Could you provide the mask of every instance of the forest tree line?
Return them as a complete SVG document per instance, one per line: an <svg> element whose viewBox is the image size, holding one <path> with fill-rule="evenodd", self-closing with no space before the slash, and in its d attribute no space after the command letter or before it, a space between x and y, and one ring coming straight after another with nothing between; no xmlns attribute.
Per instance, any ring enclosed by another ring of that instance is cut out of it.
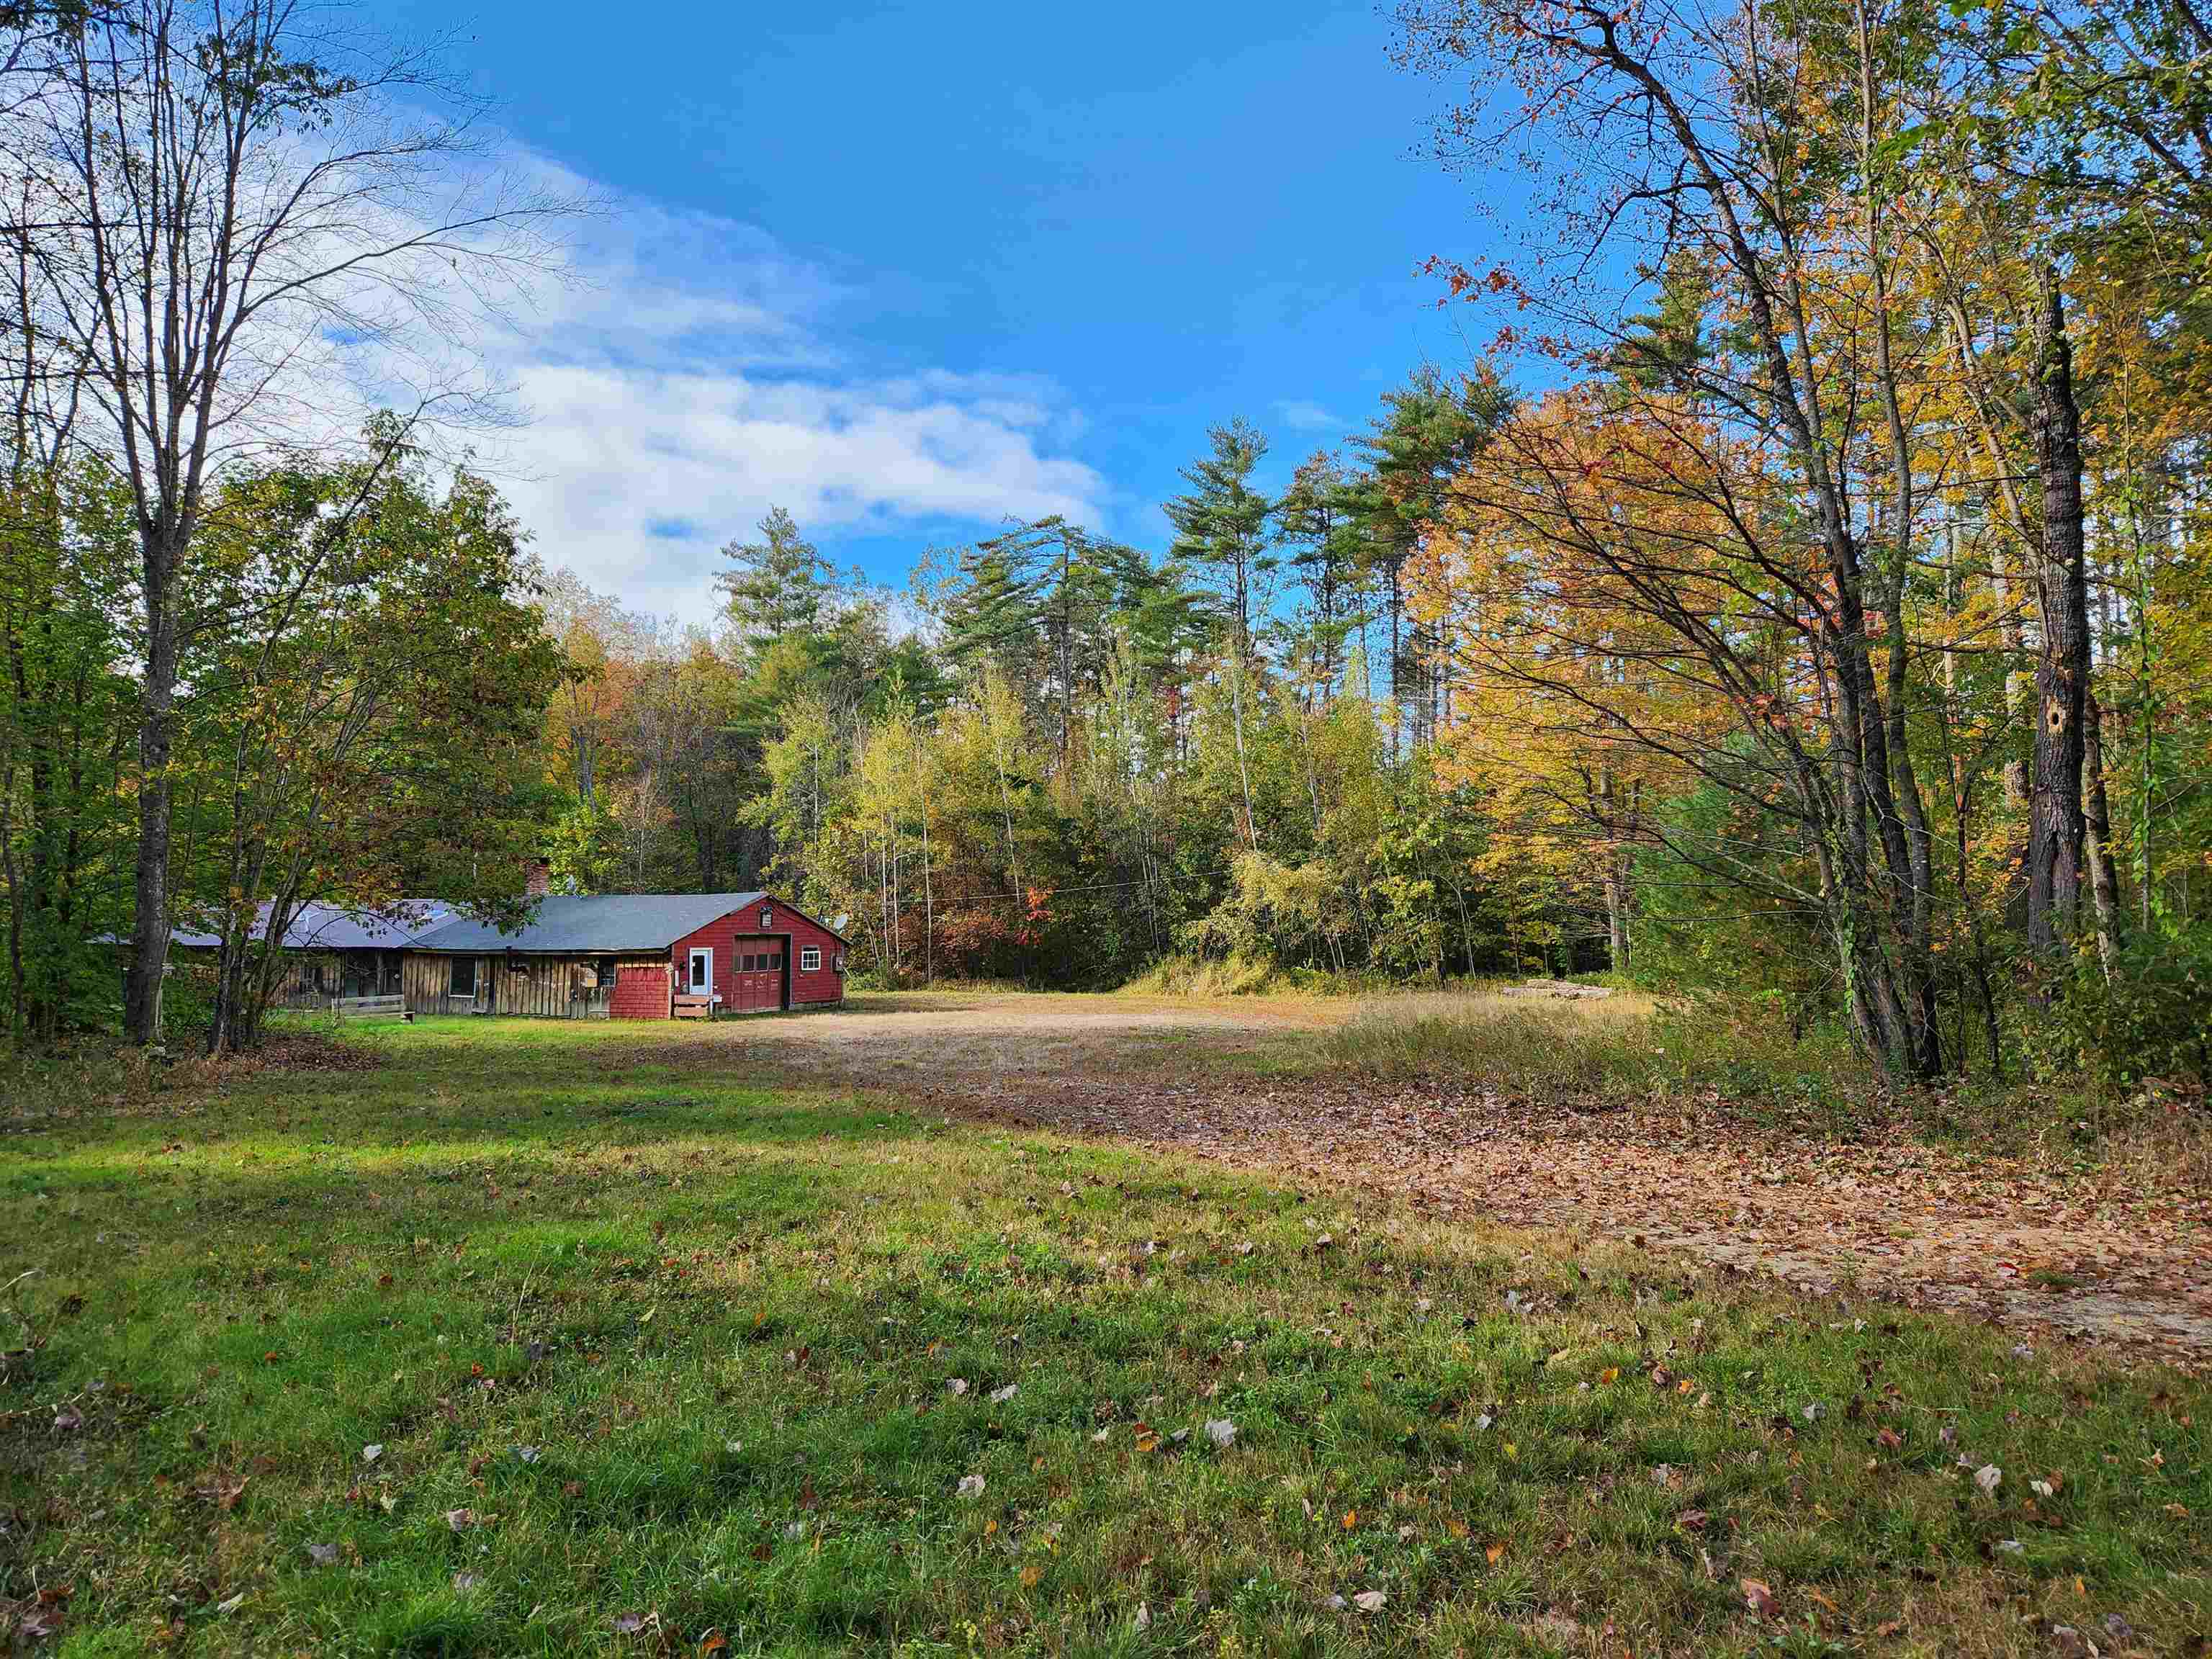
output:
<svg viewBox="0 0 2212 1659"><path fill-rule="evenodd" d="M648 703L725 697L724 805L696 798L708 770L665 761L686 722L579 705L554 738L597 770L580 880L645 880L742 869L851 919L862 962L890 981L978 973L1054 984L1109 984L1178 951L1398 976L1593 967L1771 1000L1796 1023L1834 1018L1899 1079L2000 1070L2038 1042L2074 1044L2060 1061L2201 1073L2209 994L2205 529L2208 28L2186 0L2082 8L2035 4L1560 7L1451 0L1401 11L1406 65L1468 91L1437 132L1445 164L1520 152L1543 185L1547 216L1530 245L1482 263L1434 261L1447 303L1482 306L1498 325L1473 363L1415 372L1344 449L1310 455L1271 490L1265 436L1238 421L1215 429L1142 550L1056 520L1018 526L923 562L901 632L877 596L833 581L787 519L733 546L723 633L647 644L581 601L567 619ZM1635 279L1626 316L1586 275L1611 264Z"/></svg>
<svg viewBox="0 0 2212 1659"><path fill-rule="evenodd" d="M1203 435L1148 537L1046 518L923 553L902 591L837 572L781 511L721 550L716 615L653 619L537 562L489 485L427 459L413 412L381 416L342 447L216 465L185 441L227 367L181 362L98 296L204 216L109 250L91 230L115 149L75 147L87 100L125 147L173 100L145 43L177 7L143 0L126 33L146 87L136 102L64 72L88 57L84 20L20 21L12 117L56 158L52 185L80 216L20 216L1 772L15 1027L53 1030L112 972L89 938L132 940L123 1024L146 1034L149 936L213 911L236 938L239 975L260 970L241 919L272 893L368 902L427 891L500 908L528 848L578 891L782 890L852 935L855 972L891 985L974 977L1102 988L1176 957L1389 980L1608 968L1653 985L1764 1000L1798 1028L1833 1021L1899 1081L2047 1065L2201 1077L2212 993L2212 648L2204 606L2212 29L2188 0L1697 5L1413 0L1398 15L1404 67L1451 89L1438 163L1526 162L1533 209L1486 258L1432 260L1440 299L1480 331L1468 362L1413 368L1343 446L1294 458L1240 419ZM198 67L241 106L326 115L362 91L301 70L234 71ZM203 301L212 342L237 311Z"/></svg>

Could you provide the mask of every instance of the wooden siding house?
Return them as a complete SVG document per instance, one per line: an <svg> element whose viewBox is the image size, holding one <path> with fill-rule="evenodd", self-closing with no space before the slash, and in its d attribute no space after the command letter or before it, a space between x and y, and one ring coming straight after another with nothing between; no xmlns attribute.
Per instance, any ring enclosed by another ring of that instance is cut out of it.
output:
<svg viewBox="0 0 2212 1659"><path fill-rule="evenodd" d="M451 922L456 914L450 905L432 900L404 900L385 908L368 909L313 901L301 905L286 928L280 946L280 975L270 998L270 1006L300 1009L327 1009L336 999L396 994L402 990L403 952L422 937ZM172 934L172 959L188 972L213 973L221 940L215 933L185 927ZM271 906L265 901L259 907L252 935L257 941L264 939Z"/></svg>
<svg viewBox="0 0 2212 1659"><path fill-rule="evenodd" d="M508 934L487 923L459 918L416 939L401 959L400 988L410 1012L503 1014L568 1018L654 1018L837 1006L843 1000L844 939L778 898L756 892L695 895L550 896L540 899L529 923Z"/></svg>

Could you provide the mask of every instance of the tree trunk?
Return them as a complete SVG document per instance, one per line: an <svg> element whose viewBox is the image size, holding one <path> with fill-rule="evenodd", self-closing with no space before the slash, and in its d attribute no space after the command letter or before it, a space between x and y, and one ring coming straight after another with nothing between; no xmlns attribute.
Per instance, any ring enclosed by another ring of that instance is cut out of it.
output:
<svg viewBox="0 0 2212 1659"><path fill-rule="evenodd" d="M2056 271L2046 267L2044 275L2032 428L2042 490L2042 556L2038 583L2043 635L2036 675L2039 709L2032 784L2028 884L2028 942L2032 951L2049 955L2078 916L2087 836L2082 795L2090 662L2086 577L2080 416L2073 383L2071 356Z"/></svg>
<svg viewBox="0 0 2212 1659"><path fill-rule="evenodd" d="M1401 623L1403 606L1400 581L1400 562L1394 558L1387 564L1387 605L1390 624L1389 681L1392 698L1391 723L1392 756L1394 760L1401 757L1401 724L1403 707Z"/></svg>
<svg viewBox="0 0 2212 1659"><path fill-rule="evenodd" d="M2009 574L2006 551L2001 546L1992 556L1991 579L2001 616L2001 635L2009 657L2003 684L2003 707L2014 731L2033 723L2033 680L2021 665L2027 653L2027 638L2021 615L2021 599ZM2014 808L2027 808L2032 795L2031 764L2027 757L2015 751L2006 758L2002 770L2004 799Z"/></svg>
<svg viewBox="0 0 2212 1659"><path fill-rule="evenodd" d="M1256 824L1254 815L1249 772L1245 743L1243 690L1244 668L1243 640L1237 641L1237 659L1231 665L1232 720L1243 802L1247 845L1256 852Z"/></svg>
<svg viewBox="0 0 2212 1659"><path fill-rule="evenodd" d="M1933 870L1932 837L1911 753L1906 709L1911 662L1904 601L1917 507L1912 447L1899 393L1890 318L1889 264L1877 137L1879 115L1872 28L1863 0L1856 8L1860 65L1863 231L1874 300L1875 359L1893 472L1891 554L1880 590L1887 670L1881 696L1887 707L1881 751L1891 775L1884 781L1903 830L1904 856L1897 857L1893 836L1885 833L1892 879L1905 890L1893 904L1898 924L1899 963L1911 1008L1917 1066L1924 1079L1942 1071L1940 1006L1935 986L1931 945Z"/></svg>
<svg viewBox="0 0 2212 1659"><path fill-rule="evenodd" d="M1630 941L1628 927L1628 890L1629 856L1619 834L1621 823L1618 783L1609 769L1601 775L1597 793L1602 821L1607 832L1602 885L1607 911L1609 964L1614 973L1626 973L1630 964Z"/></svg>
<svg viewBox="0 0 2212 1659"><path fill-rule="evenodd" d="M2085 698L2084 748L2085 803L2085 841L2100 965L2108 978L2117 971L2120 930L2120 908L2102 750L2102 711L2092 688Z"/></svg>
<svg viewBox="0 0 2212 1659"><path fill-rule="evenodd" d="M125 983L124 1021L126 1039L142 1047L159 1041L161 1020L161 994L170 939L167 909L173 790L169 770L178 663L178 631L169 592L183 536L172 541L148 524L141 526L144 549L144 602L148 621L147 649L141 701L138 836L135 861L132 957Z"/></svg>

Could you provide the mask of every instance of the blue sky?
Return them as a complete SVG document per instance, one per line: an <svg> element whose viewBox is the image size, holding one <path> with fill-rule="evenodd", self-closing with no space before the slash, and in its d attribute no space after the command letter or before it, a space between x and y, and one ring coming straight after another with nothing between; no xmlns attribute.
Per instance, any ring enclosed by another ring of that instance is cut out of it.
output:
<svg viewBox="0 0 2212 1659"><path fill-rule="evenodd" d="M654 9L487 0L463 15L433 0L374 0L386 26L407 37L452 33L447 58L497 100L496 119L515 152L595 191L606 210L576 228L574 291L525 318L494 356L530 421L498 463L543 556L650 611L702 615L719 545L775 502L789 506L831 556L897 585L926 545L967 539L1008 514L1064 510L1145 547L1165 541L1158 505L1213 422L1243 414L1272 434L1277 477L1316 445L1338 443L1418 362L1465 362L1468 340L1415 267L1431 252L1474 258L1497 250L1478 198L1517 183L1449 176L1425 155L1426 119L1444 93L1391 65L1388 19L1367 6L1203 4L700 7L664 25Z"/></svg>

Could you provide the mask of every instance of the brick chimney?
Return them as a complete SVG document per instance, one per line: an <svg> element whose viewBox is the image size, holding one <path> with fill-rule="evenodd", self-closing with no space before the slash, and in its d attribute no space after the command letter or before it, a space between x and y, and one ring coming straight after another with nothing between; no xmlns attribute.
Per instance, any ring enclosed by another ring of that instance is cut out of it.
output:
<svg viewBox="0 0 2212 1659"><path fill-rule="evenodd" d="M526 896L534 898L549 895L550 882L550 868L549 860L541 856L530 860L526 867Z"/></svg>

